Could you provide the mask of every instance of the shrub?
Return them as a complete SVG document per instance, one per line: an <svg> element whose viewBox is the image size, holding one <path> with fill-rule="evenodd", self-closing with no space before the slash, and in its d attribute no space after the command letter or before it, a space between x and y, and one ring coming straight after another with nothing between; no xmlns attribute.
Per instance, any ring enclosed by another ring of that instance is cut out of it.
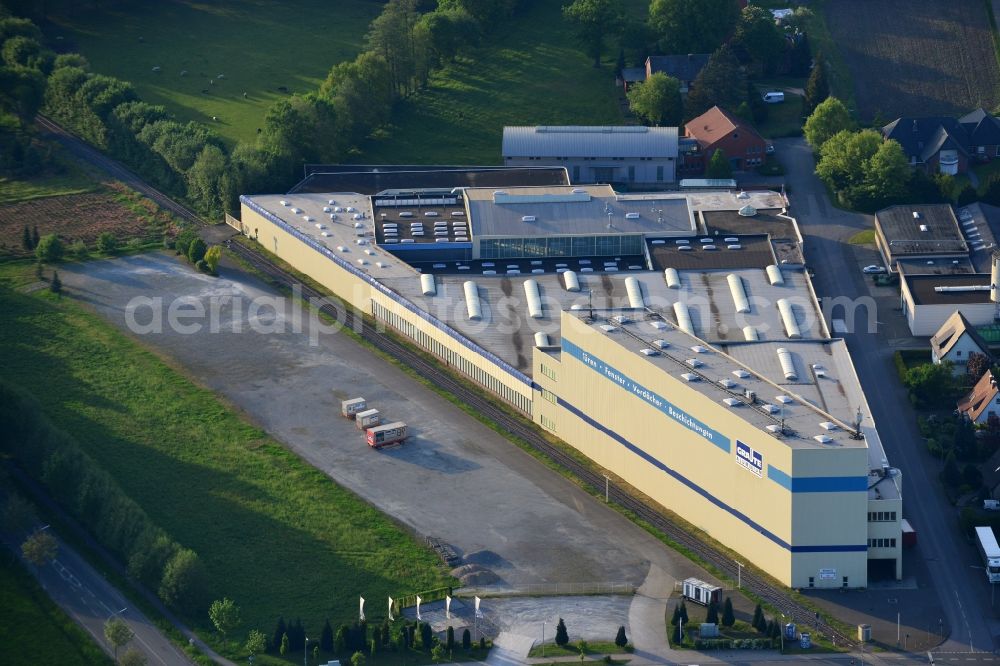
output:
<svg viewBox="0 0 1000 666"><path fill-rule="evenodd" d="M201 272L206 273L211 273L208 263L204 259L200 259L195 263L195 267Z"/></svg>
<svg viewBox="0 0 1000 666"><path fill-rule="evenodd" d="M86 244L81 240L77 240L71 244L68 249L69 253L76 258L81 259L86 258L88 254L88 249Z"/></svg>
<svg viewBox="0 0 1000 666"><path fill-rule="evenodd" d="M64 247L62 241L54 234L48 234L40 239L35 249L35 255L40 262L49 263L59 262L63 258L64 252Z"/></svg>
<svg viewBox="0 0 1000 666"><path fill-rule="evenodd" d="M191 262L196 264L203 259L207 250L207 247L204 241L196 237L190 243L187 249L187 257Z"/></svg>
<svg viewBox="0 0 1000 666"><path fill-rule="evenodd" d="M114 234L106 230L99 235L96 241L96 246L99 252L106 255L114 253L118 248L118 239Z"/></svg>
<svg viewBox="0 0 1000 666"><path fill-rule="evenodd" d="M205 605L208 577L203 565L194 551L182 548L175 553L164 569L163 577L159 590L159 595L164 602L178 609L193 615L199 612Z"/></svg>

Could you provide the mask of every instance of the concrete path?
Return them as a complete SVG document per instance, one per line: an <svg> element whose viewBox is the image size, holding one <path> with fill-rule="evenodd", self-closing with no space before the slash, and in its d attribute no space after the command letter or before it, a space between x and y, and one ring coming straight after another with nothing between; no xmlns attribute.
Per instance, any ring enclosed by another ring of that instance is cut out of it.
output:
<svg viewBox="0 0 1000 666"><path fill-rule="evenodd" d="M671 652L667 639L665 619L668 598L674 588L675 579L660 568L653 565L633 599L629 611L628 636L635 649L635 656L655 661L657 663L666 663L663 658Z"/></svg>

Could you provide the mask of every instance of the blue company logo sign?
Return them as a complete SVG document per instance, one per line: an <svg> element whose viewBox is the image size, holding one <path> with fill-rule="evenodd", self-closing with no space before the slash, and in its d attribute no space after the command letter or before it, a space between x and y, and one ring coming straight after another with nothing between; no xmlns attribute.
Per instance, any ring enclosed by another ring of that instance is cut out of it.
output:
<svg viewBox="0 0 1000 666"><path fill-rule="evenodd" d="M729 453L731 446L730 439L674 405L658 394L646 388L607 364L563 338L563 351L577 359L590 368L656 408L683 426L725 451Z"/></svg>
<svg viewBox="0 0 1000 666"><path fill-rule="evenodd" d="M763 459L761 454L740 440L736 440L736 447L735 451L737 463L754 474L758 477L762 477L763 467Z"/></svg>

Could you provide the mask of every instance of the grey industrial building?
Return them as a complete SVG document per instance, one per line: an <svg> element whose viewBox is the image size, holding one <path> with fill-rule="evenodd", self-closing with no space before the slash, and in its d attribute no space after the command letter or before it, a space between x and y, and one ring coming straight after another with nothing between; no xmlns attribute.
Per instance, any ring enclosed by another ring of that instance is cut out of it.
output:
<svg viewBox="0 0 1000 666"><path fill-rule="evenodd" d="M678 129L673 127L609 126L509 126L503 130L502 154L504 163L507 167L560 166L567 168L572 183L609 183L633 186L639 185L653 187L675 182L678 153Z"/></svg>

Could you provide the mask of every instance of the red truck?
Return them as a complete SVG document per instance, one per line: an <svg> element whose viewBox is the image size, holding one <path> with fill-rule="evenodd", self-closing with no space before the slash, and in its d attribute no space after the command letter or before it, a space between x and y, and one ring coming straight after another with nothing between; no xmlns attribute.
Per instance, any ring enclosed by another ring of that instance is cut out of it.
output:
<svg viewBox="0 0 1000 666"><path fill-rule="evenodd" d="M367 442L370 447L377 449L394 444L401 443L407 438L408 432L407 425L402 422L395 422L367 429L366 432Z"/></svg>

